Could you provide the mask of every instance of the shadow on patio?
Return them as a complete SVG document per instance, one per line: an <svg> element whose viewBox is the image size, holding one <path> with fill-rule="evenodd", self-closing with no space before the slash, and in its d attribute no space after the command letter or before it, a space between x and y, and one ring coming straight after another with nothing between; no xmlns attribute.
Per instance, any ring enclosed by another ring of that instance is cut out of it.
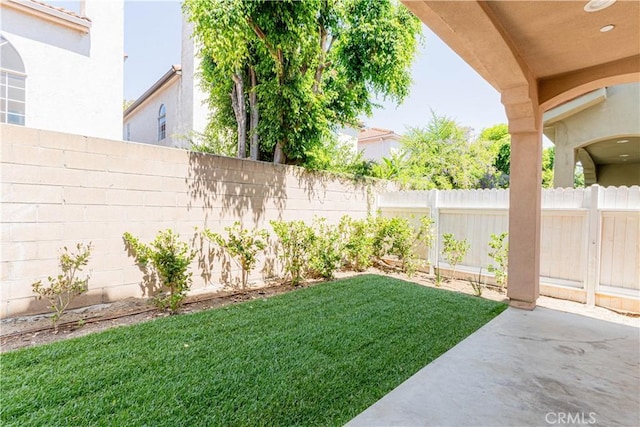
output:
<svg viewBox="0 0 640 427"><path fill-rule="evenodd" d="M533 312L510 308L465 340L420 371L347 424L347 426L496 426L573 425L640 426L640 328L540 307Z"/></svg>

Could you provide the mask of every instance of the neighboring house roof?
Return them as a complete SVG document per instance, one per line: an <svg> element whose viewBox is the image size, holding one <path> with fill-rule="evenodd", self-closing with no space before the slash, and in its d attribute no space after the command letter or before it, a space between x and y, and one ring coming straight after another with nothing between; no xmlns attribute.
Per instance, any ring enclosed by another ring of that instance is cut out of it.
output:
<svg viewBox="0 0 640 427"><path fill-rule="evenodd" d="M130 114L146 100L152 96L156 92L171 81L172 81L175 76L180 76L182 73L181 65L172 65L171 69L166 73L146 91L125 110L123 114L125 121L129 114Z"/></svg>
<svg viewBox="0 0 640 427"><path fill-rule="evenodd" d="M50 5L46 3L34 0L13 0L11 1L22 3L34 3L41 6L55 10L62 13L67 14L71 16L91 22L91 20L85 16L79 15L72 11L70 11L61 7Z"/></svg>
<svg viewBox="0 0 640 427"><path fill-rule="evenodd" d="M378 142L384 139L390 139L399 141L402 136L397 134L391 130L380 128L369 128L361 130L358 136L358 143Z"/></svg>
<svg viewBox="0 0 640 427"><path fill-rule="evenodd" d="M91 20L87 17L68 10L61 7L57 7L46 3L34 0L1 0L2 6L9 7L44 19L62 25L87 33L91 25Z"/></svg>

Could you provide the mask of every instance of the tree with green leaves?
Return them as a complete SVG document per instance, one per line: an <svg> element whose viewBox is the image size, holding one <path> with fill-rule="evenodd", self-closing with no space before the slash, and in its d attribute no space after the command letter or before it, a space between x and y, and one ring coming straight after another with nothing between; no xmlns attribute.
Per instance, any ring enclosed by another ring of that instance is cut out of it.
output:
<svg viewBox="0 0 640 427"><path fill-rule="evenodd" d="M484 188L508 188L509 184L510 168L510 144L511 140L507 124L502 123L482 130L478 138L478 142L486 147L493 159L491 164L482 180L481 185Z"/></svg>
<svg viewBox="0 0 640 427"><path fill-rule="evenodd" d="M326 140L326 135L336 128L347 125L355 125L360 114L370 114L374 105L374 95L400 102L407 96L410 85L410 65L415 55L421 27L420 21L396 0L311 0L299 1L185 0L184 9L194 26L194 37L201 47L203 84L209 93L209 101L213 115L211 123L212 133L228 134L231 128L237 139L237 157L246 157L248 140L250 158L273 159L275 163L305 163L309 153Z"/></svg>
<svg viewBox="0 0 640 427"><path fill-rule="evenodd" d="M482 144L471 143L469 129L461 126L452 119L432 113L432 117L426 126L422 128L410 128L401 141L402 145L402 164L398 168L398 179L409 186L416 189L454 189L477 188L480 180L491 163L491 155Z"/></svg>
<svg viewBox="0 0 640 427"><path fill-rule="evenodd" d="M542 188L553 188L554 170L555 147L550 147L543 150L542 157Z"/></svg>

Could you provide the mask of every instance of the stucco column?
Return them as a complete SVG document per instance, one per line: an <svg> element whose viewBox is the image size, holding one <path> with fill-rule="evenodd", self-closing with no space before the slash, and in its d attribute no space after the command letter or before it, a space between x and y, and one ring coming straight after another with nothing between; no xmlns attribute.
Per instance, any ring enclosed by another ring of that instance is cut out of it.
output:
<svg viewBox="0 0 640 427"><path fill-rule="evenodd" d="M574 184L575 158L574 147L569 143L567 128L563 122L559 122L555 124L555 138L554 178L553 183L554 188L573 188Z"/></svg>
<svg viewBox="0 0 640 427"><path fill-rule="evenodd" d="M541 198L541 159L542 149L541 124L538 131L518 132L511 134L511 163L510 186L509 231L509 271L507 296L510 300L510 305L519 308L534 309L539 293Z"/></svg>

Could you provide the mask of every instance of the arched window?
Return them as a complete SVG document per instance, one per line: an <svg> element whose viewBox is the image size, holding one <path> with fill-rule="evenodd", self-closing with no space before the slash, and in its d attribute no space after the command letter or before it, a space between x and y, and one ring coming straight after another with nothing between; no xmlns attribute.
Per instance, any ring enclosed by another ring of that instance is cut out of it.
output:
<svg viewBox="0 0 640 427"><path fill-rule="evenodd" d="M158 115L158 141L164 140L166 137L166 109L164 104L163 103L160 107Z"/></svg>
<svg viewBox="0 0 640 427"><path fill-rule="evenodd" d="M21 58L17 51L4 37L0 36L0 123L6 123L25 126L26 107L25 84L26 79L25 68Z"/></svg>

